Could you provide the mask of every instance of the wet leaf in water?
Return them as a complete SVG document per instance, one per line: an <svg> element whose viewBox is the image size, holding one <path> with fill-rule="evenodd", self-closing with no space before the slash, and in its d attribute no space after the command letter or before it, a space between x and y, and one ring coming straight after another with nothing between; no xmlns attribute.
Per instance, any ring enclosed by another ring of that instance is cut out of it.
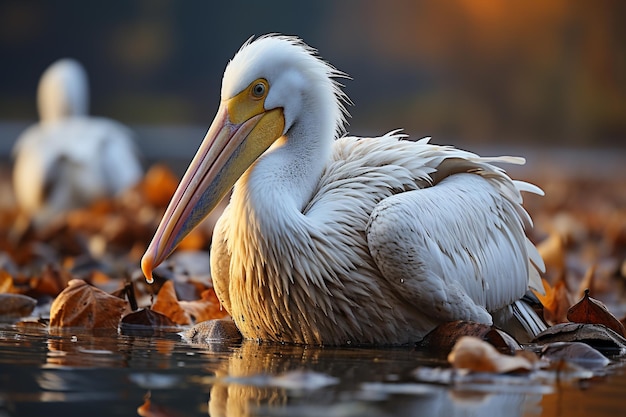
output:
<svg viewBox="0 0 626 417"><path fill-rule="evenodd" d="M614 354L626 354L626 339L622 336L611 329L599 324L577 323L562 323L550 327L538 335L534 340L535 343L544 344L558 342L583 342L603 352Z"/></svg>
<svg viewBox="0 0 626 417"><path fill-rule="evenodd" d="M66 328L71 327L82 327L86 329L97 329L102 328L117 329L121 318L128 306L127 302L88 284L82 280L74 279L69 282L67 287L59 294L52 304L50 314L50 327Z"/></svg>
<svg viewBox="0 0 626 417"><path fill-rule="evenodd" d="M10 321L30 315L36 306L37 302L34 298L19 294L12 294L0 293L0 321Z"/></svg>
<svg viewBox="0 0 626 417"><path fill-rule="evenodd" d="M546 359L552 362L557 361L568 361L589 369L593 369L602 368L608 365L611 361L605 356L597 350L587 344L580 342L557 342L551 343L544 346L541 351L541 357Z"/></svg>
<svg viewBox="0 0 626 417"><path fill-rule="evenodd" d="M155 330L167 328L174 328L179 326L166 316L150 309L139 309L141 310L134 311L124 316L121 321L121 330L136 329L155 329Z"/></svg>
<svg viewBox="0 0 626 417"><path fill-rule="evenodd" d="M465 321L455 321L441 324L428 334L424 338L420 343L421 346L430 350L443 356L447 355L460 338L464 336L474 336L493 345L498 351L511 354L522 348L516 340L505 332L492 326L480 323Z"/></svg>
<svg viewBox="0 0 626 417"><path fill-rule="evenodd" d="M614 315L610 313L606 306L601 302L589 296L589 291L586 290L582 299L568 310L567 317L571 322L578 323L584 323L601 324L613 330L622 336L625 335L624 327Z"/></svg>
<svg viewBox="0 0 626 417"><path fill-rule="evenodd" d="M516 371L530 371L533 367L532 362L524 355L519 355L513 356L500 353L490 344L478 338L471 336L464 336L459 339L448 356L448 360L454 368L466 369L475 372L485 372L506 373Z"/></svg>
<svg viewBox="0 0 626 417"><path fill-rule="evenodd" d="M19 322L15 323L15 327L19 329L23 332L27 332L30 329L34 329L38 330L43 329L47 329L48 325L45 321L41 319L37 321L31 320L17 321Z"/></svg>

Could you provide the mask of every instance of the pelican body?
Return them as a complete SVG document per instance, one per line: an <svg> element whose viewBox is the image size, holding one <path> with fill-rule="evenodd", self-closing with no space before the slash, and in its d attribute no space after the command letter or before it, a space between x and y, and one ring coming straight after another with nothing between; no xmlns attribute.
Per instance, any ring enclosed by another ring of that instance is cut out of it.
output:
<svg viewBox="0 0 626 417"><path fill-rule="evenodd" d="M318 57L315 51L297 38L270 34L245 43L224 70L220 106L206 136L177 189L142 260L142 269L150 282L153 269L171 253L184 236L206 216L232 188L230 202L215 226L211 251L212 279L217 295L245 338L307 344L408 344L419 340L440 323L457 320L470 320L483 323L508 322L513 307L530 287L542 288L538 273L544 264L524 231L532 222L522 205L521 191L542 192L536 186L513 180L492 162L524 163L522 159L509 157L485 158L456 148L432 145L427 138L412 142L396 131L374 139L343 136L348 100L336 79L346 76Z"/></svg>
<svg viewBox="0 0 626 417"><path fill-rule="evenodd" d="M22 211L39 225L44 225L68 210L87 205L97 199L113 196L138 182L142 175L142 168L133 142L131 130L119 123L105 118L88 116L89 93L86 72L78 62L72 59L61 59L52 64L42 75L38 88L38 107L40 122L28 128L17 140L13 150L15 160L13 172L13 180L15 196Z"/></svg>

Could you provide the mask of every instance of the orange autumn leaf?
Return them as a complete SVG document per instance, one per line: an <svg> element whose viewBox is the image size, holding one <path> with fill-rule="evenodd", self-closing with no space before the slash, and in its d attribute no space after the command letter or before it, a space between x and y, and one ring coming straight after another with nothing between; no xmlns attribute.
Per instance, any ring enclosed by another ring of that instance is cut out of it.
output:
<svg viewBox="0 0 626 417"><path fill-rule="evenodd" d="M96 285L97 286L102 287L109 284L113 281L112 278L103 272L98 270L93 270L90 274L90 281L92 285Z"/></svg>
<svg viewBox="0 0 626 417"><path fill-rule="evenodd" d="M179 303L184 310L193 318L196 323L214 319L218 319L226 317L229 315L221 306L213 288L209 288L201 293L201 299L193 301L180 301Z"/></svg>
<svg viewBox="0 0 626 417"><path fill-rule="evenodd" d="M178 301L173 282L168 280L161 288L153 305L152 309L168 317L174 322L181 325L191 324L213 319L228 317L228 313L222 309L215 293L212 287L203 291L199 300L189 301Z"/></svg>
<svg viewBox="0 0 626 417"><path fill-rule="evenodd" d="M549 235L550 236L536 246L538 251L546 266L546 272L555 276L555 280L559 280L562 279L565 273L565 249L563 239L560 234L554 232Z"/></svg>
<svg viewBox="0 0 626 417"><path fill-rule="evenodd" d="M177 298L173 281L166 281L159 291L155 301L152 306L152 310L162 314L166 316L176 324L183 325L191 324L192 320L186 311L181 306Z"/></svg>
<svg viewBox="0 0 626 417"><path fill-rule="evenodd" d="M580 323L601 324L613 330L619 334L625 337L625 331L624 327L618 319L614 315L610 313L607 307L600 301L589 297L589 291L586 291L582 299L568 310L567 317L571 322Z"/></svg>
<svg viewBox="0 0 626 417"><path fill-rule="evenodd" d="M178 185L178 181L176 177L167 166L160 164L156 164L149 169L145 175L143 180L140 186L145 198L149 204L160 207L164 207L168 204L174 193Z"/></svg>
<svg viewBox="0 0 626 417"><path fill-rule="evenodd" d="M559 280L553 288L545 279L542 279L545 295L533 290L533 293L538 297L544 308L544 319L550 324L554 324L567 322L567 311L573 303L572 297L567 288L563 280Z"/></svg>
<svg viewBox="0 0 626 417"><path fill-rule="evenodd" d="M580 299L584 297L588 293L593 293L593 291L595 280L596 264L590 266L587 270L580 283L578 287L578 291L577 298Z"/></svg>
<svg viewBox="0 0 626 417"><path fill-rule="evenodd" d="M0 293L10 293L15 292L13 280L13 277L5 270L0 270Z"/></svg>
<svg viewBox="0 0 626 417"><path fill-rule="evenodd" d="M50 312L50 327L55 328L80 327L88 329L117 329L121 318L127 308L127 302L88 284L84 280L74 279L69 282L67 287L58 295L52 304Z"/></svg>

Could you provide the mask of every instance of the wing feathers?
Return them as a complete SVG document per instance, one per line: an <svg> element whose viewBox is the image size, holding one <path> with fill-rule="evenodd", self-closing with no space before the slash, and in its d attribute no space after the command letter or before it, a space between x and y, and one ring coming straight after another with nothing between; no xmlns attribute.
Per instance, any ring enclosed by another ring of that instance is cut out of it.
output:
<svg viewBox="0 0 626 417"><path fill-rule="evenodd" d="M528 288L529 270L526 237L514 203L501 194L488 180L472 174L458 174L447 178L431 188L403 193L385 199L376 207L367 230L370 250L383 275L391 285L398 285L398 292L409 299L418 300L424 297L422 293L441 286L448 297L460 288L469 296L470 300L457 299L456 304L446 307L456 314L452 319L480 318L479 309L485 307L491 311L501 308L522 297ZM446 304L445 297L440 297L437 302Z"/></svg>

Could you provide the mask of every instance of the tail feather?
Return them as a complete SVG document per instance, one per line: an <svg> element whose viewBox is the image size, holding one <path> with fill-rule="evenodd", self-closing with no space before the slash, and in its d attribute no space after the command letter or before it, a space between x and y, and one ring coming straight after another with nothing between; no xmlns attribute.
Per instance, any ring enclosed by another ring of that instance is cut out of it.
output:
<svg viewBox="0 0 626 417"><path fill-rule="evenodd" d="M539 302L532 293L529 293L521 299L493 314L494 324L510 334L520 343L528 343L548 327L543 319L538 315L533 306Z"/></svg>

